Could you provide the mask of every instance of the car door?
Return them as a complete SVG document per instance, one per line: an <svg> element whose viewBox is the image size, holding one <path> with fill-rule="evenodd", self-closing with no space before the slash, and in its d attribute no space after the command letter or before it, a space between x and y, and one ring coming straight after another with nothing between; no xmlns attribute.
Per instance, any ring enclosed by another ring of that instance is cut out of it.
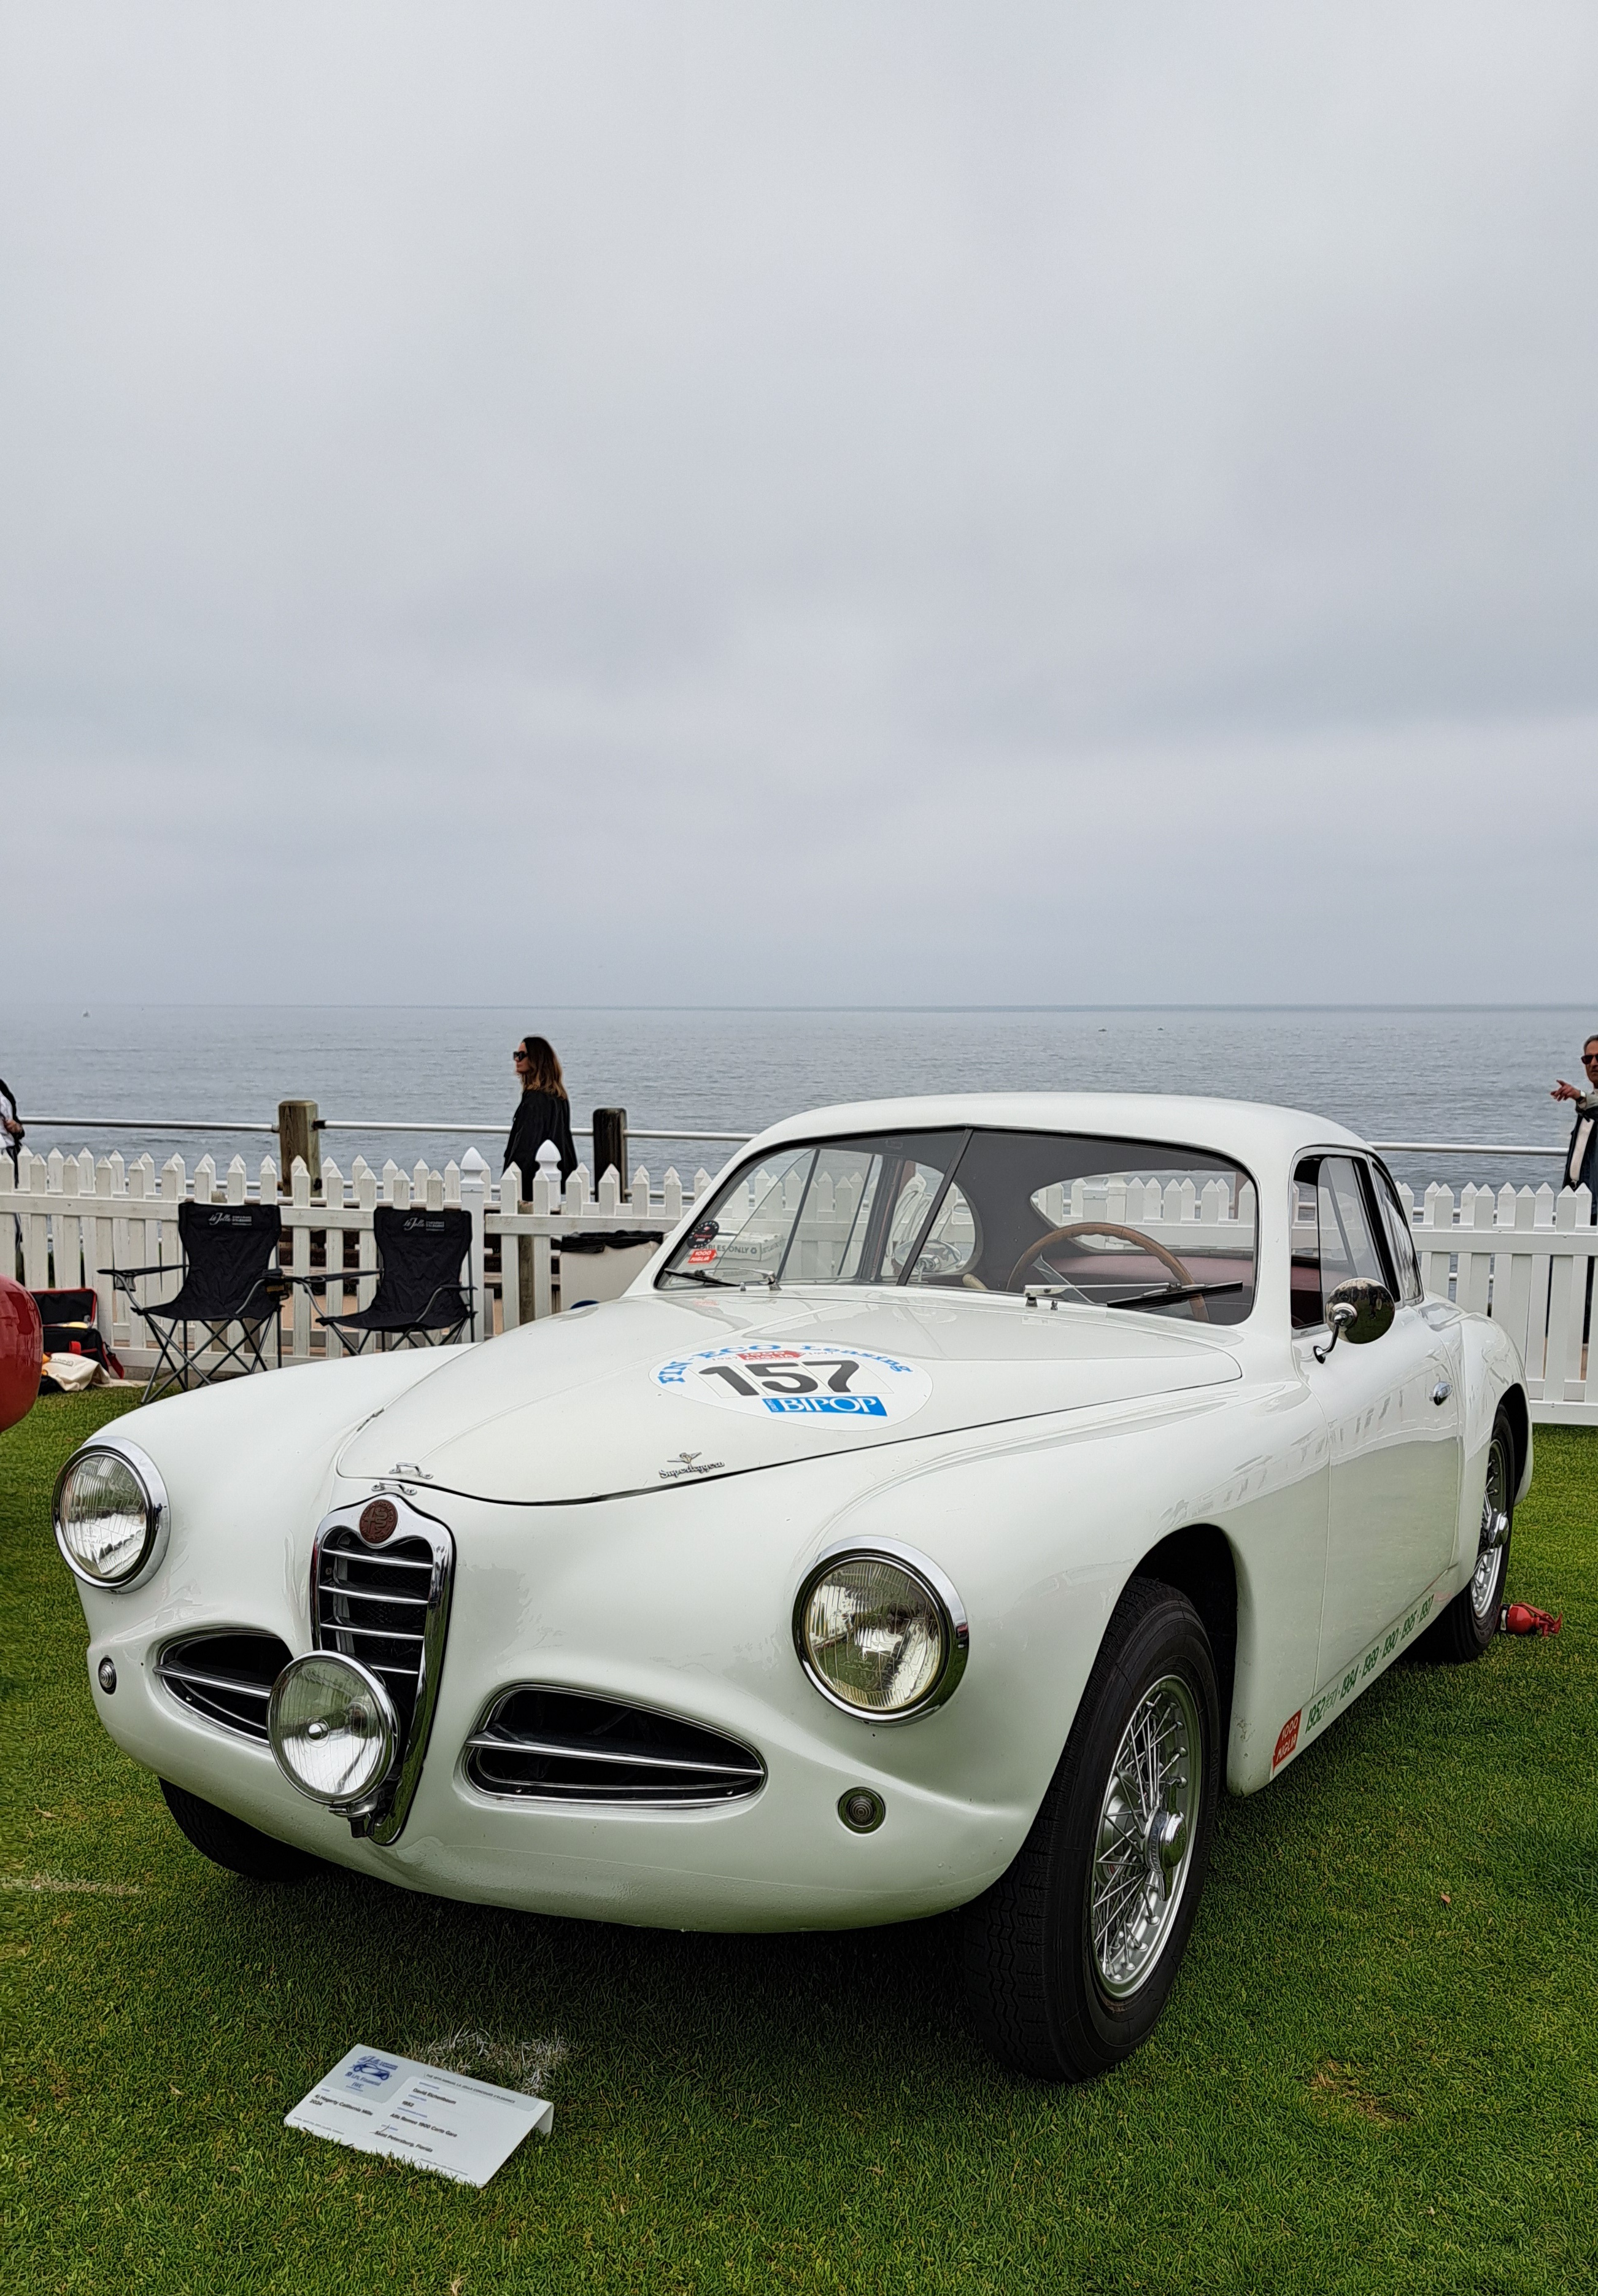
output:
<svg viewBox="0 0 1598 2296"><path fill-rule="evenodd" d="M1364 1158L1338 1152L1305 1160L1295 1176L1293 1307L1299 1367L1327 1421L1331 1439L1328 1547L1318 1675L1323 1681L1358 1655L1445 1569L1453 1554L1461 1463L1458 1368L1446 1334L1434 1330L1426 1315L1411 1249L1403 1265L1384 1215L1380 1179ZM1351 1276L1369 1277L1393 1291L1397 1310L1391 1330L1370 1345L1328 1344L1323 1301L1338 1283Z"/></svg>

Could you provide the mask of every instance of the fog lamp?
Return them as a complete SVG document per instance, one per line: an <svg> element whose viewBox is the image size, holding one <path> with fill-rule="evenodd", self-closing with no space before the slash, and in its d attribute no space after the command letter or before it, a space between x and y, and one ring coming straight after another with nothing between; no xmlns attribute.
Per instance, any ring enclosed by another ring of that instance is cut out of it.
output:
<svg viewBox="0 0 1598 2296"><path fill-rule="evenodd" d="M864 1718L905 1721L941 1703L953 1693L965 1665L969 1638L965 1614L955 1589L936 1566L922 1556L887 1549L837 1553L814 1570L800 1590L793 1618L797 1652L814 1685L833 1702Z"/></svg>
<svg viewBox="0 0 1598 2296"><path fill-rule="evenodd" d="M154 1562L167 1526L166 1492L152 1464L129 1445L127 1449L87 1448L70 1459L57 1482L53 1521L60 1552L76 1576L88 1583L107 1586L128 1585Z"/></svg>
<svg viewBox="0 0 1598 2296"><path fill-rule="evenodd" d="M291 1661L275 1678L268 1705L267 1727L272 1751L286 1778L300 1792L328 1808L351 1814L371 1802L392 1773L399 1750L399 1726L389 1694L378 1677L354 1660L332 1652L314 1652Z"/></svg>

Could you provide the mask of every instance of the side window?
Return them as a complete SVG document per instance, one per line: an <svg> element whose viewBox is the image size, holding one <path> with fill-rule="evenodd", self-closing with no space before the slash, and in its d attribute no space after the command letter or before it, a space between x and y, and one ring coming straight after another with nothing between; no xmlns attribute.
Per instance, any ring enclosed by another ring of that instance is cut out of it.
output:
<svg viewBox="0 0 1598 2296"><path fill-rule="evenodd" d="M1315 1329L1323 1320L1317 1196L1318 1163L1315 1159L1306 1159L1296 1169L1291 1194L1291 1324L1294 1330Z"/></svg>
<svg viewBox="0 0 1598 2296"><path fill-rule="evenodd" d="M1351 1157L1328 1156L1303 1160L1296 1171L1292 1193L1291 1267L1291 1324L1295 1329L1314 1329L1324 1320L1324 1300L1341 1282L1356 1276L1388 1284L1389 1279L1357 1166Z"/></svg>
<svg viewBox="0 0 1598 2296"><path fill-rule="evenodd" d="M1424 1295L1413 1235L1403 1205L1387 1172L1379 1170L1373 1175L1397 1284L1397 1297L1405 1304L1417 1304Z"/></svg>
<svg viewBox="0 0 1598 2296"><path fill-rule="evenodd" d="M978 1257L977 1230L972 1209L958 1184L951 1182L909 1279L913 1283L949 1283L962 1277Z"/></svg>
<svg viewBox="0 0 1598 2296"><path fill-rule="evenodd" d="M1338 1283L1354 1276L1386 1284L1388 1276L1355 1160L1333 1155L1322 1160L1317 1189L1323 1296L1329 1295Z"/></svg>

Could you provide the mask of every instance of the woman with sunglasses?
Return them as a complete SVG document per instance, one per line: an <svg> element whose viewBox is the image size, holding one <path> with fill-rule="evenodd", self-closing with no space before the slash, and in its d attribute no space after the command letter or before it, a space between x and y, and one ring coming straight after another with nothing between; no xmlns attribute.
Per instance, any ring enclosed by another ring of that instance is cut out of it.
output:
<svg viewBox="0 0 1598 2296"><path fill-rule="evenodd" d="M522 1093L508 1137L503 1169L514 1163L520 1170L523 1199L529 1199L538 1169L537 1149L546 1141L553 1141L560 1154L560 1177L563 1186L578 1163L570 1121L570 1104L559 1060L551 1044L541 1036L529 1035L516 1047L512 1058Z"/></svg>

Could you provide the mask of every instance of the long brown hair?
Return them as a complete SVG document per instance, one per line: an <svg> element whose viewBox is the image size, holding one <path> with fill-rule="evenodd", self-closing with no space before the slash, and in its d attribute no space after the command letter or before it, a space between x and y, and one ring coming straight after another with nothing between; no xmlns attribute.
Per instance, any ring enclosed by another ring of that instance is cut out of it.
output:
<svg viewBox="0 0 1598 2296"><path fill-rule="evenodd" d="M522 1048L527 1055L528 1068L523 1088L541 1092L562 1100L568 1097L563 1081L561 1062L552 1045L544 1037L529 1034L522 1041Z"/></svg>

